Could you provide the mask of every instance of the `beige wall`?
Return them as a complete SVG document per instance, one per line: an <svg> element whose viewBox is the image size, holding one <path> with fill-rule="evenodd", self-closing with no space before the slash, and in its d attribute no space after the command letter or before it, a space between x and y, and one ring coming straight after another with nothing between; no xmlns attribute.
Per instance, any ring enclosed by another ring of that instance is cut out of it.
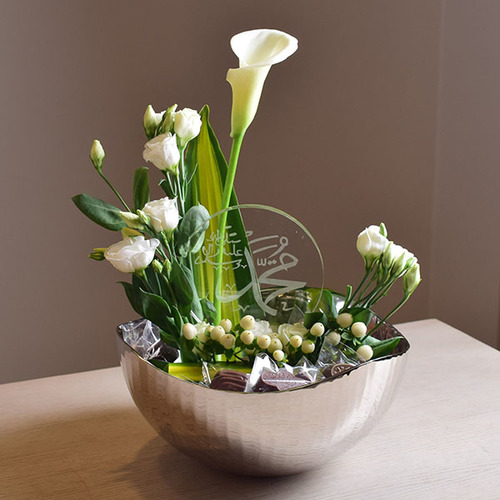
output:
<svg viewBox="0 0 500 500"><path fill-rule="evenodd" d="M446 134L457 102L445 98L454 74L447 69L445 49L440 66L447 70L439 87L441 24L441 3L430 0L288 1L129 1L0 1L0 110L1 200L3 211L2 345L0 352L0 382L116 365L114 325L134 317L116 281L123 278L106 263L94 263L85 257L90 248L111 244L117 236L93 226L71 205L70 196L83 191L111 201L112 196L95 174L86 156L92 139L100 137L107 150L107 172L122 192L129 192L133 170L142 164L141 154L144 141L141 122L145 106L151 102L158 110L176 101L183 107L211 106L213 124L227 153L231 96L224 74L236 61L227 44L232 34L255 27L276 27L299 37L300 50L288 61L271 70L257 119L246 137L236 181L241 202L269 203L289 212L305 223L316 237L325 255L326 283L334 289L359 279L362 265L354 249L355 236L365 225L386 221L391 237L415 252L423 265L424 283L395 321L438 316L480 337L485 330L477 326L498 321L498 275L484 278L496 292L496 301L475 324L451 315L453 299L441 304L435 296L456 297L457 282L442 278L442 258L449 244L442 231L451 215L445 212L446 178L456 159L452 156L454 140L464 145L463 135ZM486 139L476 131L484 123L476 121L474 141L489 141L488 158L479 159L482 166L494 159L493 128ZM460 287L472 282L476 256L465 252L461 264L472 271L463 275ZM489 72L480 97L497 96L498 75ZM449 51L461 35L444 22ZM450 68L467 73L468 58L463 58ZM438 120L438 87L441 95L439 144L436 143ZM493 222L482 210L481 227ZM492 60L499 55L498 43L490 52ZM499 182L497 170L487 185ZM462 178L455 178L458 188L463 190ZM436 164L436 150L442 163Z"/></svg>
<svg viewBox="0 0 500 500"><path fill-rule="evenodd" d="M499 306L500 302L500 89L500 3L493 1L472 2L465 0L445 1L442 32L441 80L439 90L439 121L432 246L432 275L430 299L430 313L493 346L500 346Z"/></svg>

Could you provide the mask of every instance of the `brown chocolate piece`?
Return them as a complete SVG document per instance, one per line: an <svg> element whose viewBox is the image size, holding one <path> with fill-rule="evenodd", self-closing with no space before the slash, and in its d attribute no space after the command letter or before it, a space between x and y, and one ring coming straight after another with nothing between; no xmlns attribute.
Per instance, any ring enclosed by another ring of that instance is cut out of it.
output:
<svg viewBox="0 0 500 500"><path fill-rule="evenodd" d="M277 372L269 370L264 370L254 388L254 392L270 392L287 390L307 385L311 382L302 378L296 377L291 373L284 369L281 369Z"/></svg>
<svg viewBox="0 0 500 500"><path fill-rule="evenodd" d="M163 359L169 362L174 362L177 358L180 352L175 348L161 341L159 343L159 350L157 355L152 359Z"/></svg>
<svg viewBox="0 0 500 500"><path fill-rule="evenodd" d="M249 378L248 374L232 370L219 370L215 375L210 385L210 388L214 389L230 391L244 392L246 388L248 379Z"/></svg>
<svg viewBox="0 0 500 500"><path fill-rule="evenodd" d="M327 378L335 378L349 371L355 367L356 366L344 363L339 363L325 368L322 373Z"/></svg>

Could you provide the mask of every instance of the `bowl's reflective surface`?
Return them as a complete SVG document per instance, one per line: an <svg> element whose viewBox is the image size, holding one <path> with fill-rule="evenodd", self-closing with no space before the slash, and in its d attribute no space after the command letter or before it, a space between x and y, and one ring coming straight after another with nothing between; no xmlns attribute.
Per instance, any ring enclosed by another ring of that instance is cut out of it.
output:
<svg viewBox="0 0 500 500"><path fill-rule="evenodd" d="M408 342L404 338L400 343L397 355L364 364L340 378L325 380L302 389L270 393L238 393L214 390L176 378L162 371L140 357L119 337L118 343L121 356L121 366L131 394L138 408L157 432L176 448L188 455L211 466L241 474L260 475L277 475L292 474L321 466L327 461L336 457L369 431L389 405L405 365ZM394 327L384 325L384 336L400 335Z"/></svg>

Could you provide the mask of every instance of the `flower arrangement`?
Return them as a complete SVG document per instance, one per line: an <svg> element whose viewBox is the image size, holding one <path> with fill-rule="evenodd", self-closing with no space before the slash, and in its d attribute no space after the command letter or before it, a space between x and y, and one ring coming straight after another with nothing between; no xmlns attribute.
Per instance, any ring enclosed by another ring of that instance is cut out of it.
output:
<svg viewBox="0 0 500 500"><path fill-rule="evenodd" d="M231 259L229 229L237 236L244 252L252 255L242 210L238 208L234 186L239 154L245 133L256 115L264 83L272 65L282 62L297 50L299 42L293 37L277 30L252 30L232 37L231 47L239 59L239 68L228 70L227 79L232 88L231 152L227 163L209 121L209 109L206 105L200 112L187 108L179 110L174 105L159 113L148 105L142 123L147 138L142 157L164 175L159 184L166 197L150 200L149 169L143 166L134 171L132 204L128 204L104 173L105 151L98 140L93 143L89 157L97 173L107 184L119 201L120 207L84 194L73 197L74 204L92 221L109 230L122 233L122 240L105 248L95 248L88 257L98 261L106 260L121 272L131 275L131 281L120 282L134 311L151 322L157 335L152 342L154 353L147 347L148 359L162 369L219 389L234 390L273 390L292 387L291 383L306 371L308 382L343 372L331 368L342 366L348 367L392 354L400 337L381 339L373 335L379 326L407 301L420 282L420 268L415 255L388 239L385 224L368 226L357 238L357 248L364 261L364 276L356 288L348 285L343 296L321 288L300 288L305 298L300 321L281 321L268 317L262 309L258 294L240 294L236 306L223 301L222 287L229 285L237 290L261 287L251 267L235 267ZM403 285L403 297L390 313L378 322L371 309L400 278ZM290 382L279 387L262 374L265 368ZM250 387L247 373L257 366L261 378ZM212 259L200 259L208 240L212 246ZM211 369L201 374L203 365ZM241 314L249 309L253 314Z"/></svg>

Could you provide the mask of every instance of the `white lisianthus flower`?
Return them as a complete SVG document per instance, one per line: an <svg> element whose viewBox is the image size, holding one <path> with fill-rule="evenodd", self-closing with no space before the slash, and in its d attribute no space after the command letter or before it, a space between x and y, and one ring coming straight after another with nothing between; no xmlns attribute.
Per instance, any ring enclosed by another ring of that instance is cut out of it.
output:
<svg viewBox="0 0 500 500"><path fill-rule="evenodd" d="M189 108L185 108L175 113L174 124L174 131L182 148L188 142L199 135L202 123L199 113L195 110Z"/></svg>
<svg viewBox="0 0 500 500"><path fill-rule="evenodd" d="M143 157L145 161L153 163L158 168L163 171L167 170L175 174L178 172L177 167L180 160L180 153L177 146L176 137L170 133L168 133L159 135L145 144L145 148L143 152Z"/></svg>
<svg viewBox="0 0 500 500"><path fill-rule="evenodd" d="M114 244L107 248L104 253L104 257L117 269L122 272L131 273L145 269L154 259L155 251L160 243L157 239L151 239L145 240L144 236L137 236L124 239L120 242Z"/></svg>
<svg viewBox="0 0 500 500"><path fill-rule="evenodd" d="M149 216L149 221L155 231L159 232L164 231L170 232L176 228L179 222L179 212L177 206L177 198L171 199L166 197L161 199L148 202L141 210Z"/></svg>
<svg viewBox="0 0 500 500"><path fill-rule="evenodd" d="M239 69L229 69L226 78L232 88L233 96L231 137L244 133L255 117L266 77L272 65L283 61L296 51L298 47L298 42L296 38L278 30L258 29L239 33L231 38L231 48L239 59Z"/></svg>
<svg viewBox="0 0 500 500"><path fill-rule="evenodd" d="M390 241L381 232L380 226L375 225L371 225L360 233L358 236L356 246L358 251L364 258L367 267L371 265L375 259L377 259L384 252Z"/></svg>
<svg viewBox="0 0 500 500"><path fill-rule="evenodd" d="M254 335L256 338L260 335L270 335L272 334L272 330L268 321L262 320L255 320L255 324L254 325L250 330Z"/></svg>
<svg viewBox="0 0 500 500"><path fill-rule="evenodd" d="M301 323L289 324L285 323L278 326L278 336L281 341L283 345L287 345L292 337L297 335L302 338L308 333L308 329Z"/></svg>

